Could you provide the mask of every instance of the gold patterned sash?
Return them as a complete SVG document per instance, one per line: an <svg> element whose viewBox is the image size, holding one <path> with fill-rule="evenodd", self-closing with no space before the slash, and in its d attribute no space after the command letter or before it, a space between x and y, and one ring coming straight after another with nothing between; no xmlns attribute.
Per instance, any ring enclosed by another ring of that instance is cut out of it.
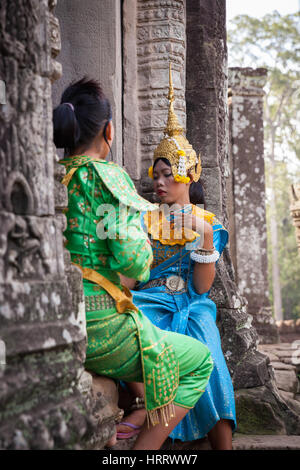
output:
<svg viewBox="0 0 300 470"><path fill-rule="evenodd" d="M79 167L73 167L64 177L61 182L63 184L67 187L73 175L78 168Z"/></svg>
<svg viewBox="0 0 300 470"><path fill-rule="evenodd" d="M122 285L123 291L118 287L99 273L91 268L83 268L82 266L75 263L71 263L77 266L82 272L84 280L85 279L95 283L107 291L110 296L115 300L116 306L118 313L124 313L128 309L138 311L137 307L133 304L132 299L132 295L130 291L127 287L123 286Z"/></svg>

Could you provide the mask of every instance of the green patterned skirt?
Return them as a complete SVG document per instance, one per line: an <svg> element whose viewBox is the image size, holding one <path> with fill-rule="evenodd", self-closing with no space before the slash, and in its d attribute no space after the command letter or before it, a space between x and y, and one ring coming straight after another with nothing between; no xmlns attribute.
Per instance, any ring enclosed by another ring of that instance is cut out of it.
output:
<svg viewBox="0 0 300 470"><path fill-rule="evenodd" d="M186 408L192 408L196 403L204 391L213 368L213 362L208 348L197 340L184 335L159 329L155 326L139 311L128 310L122 314L117 312L112 301L110 305L109 297L106 293L101 299L90 299L86 296L87 333L88 341L85 366L87 370L119 380L127 382L143 382L145 389L145 406L147 410L147 415L152 424L156 424L161 420L167 423L174 414L173 404ZM107 309L89 310L104 302L105 297ZM160 417L157 410L161 412Z"/></svg>

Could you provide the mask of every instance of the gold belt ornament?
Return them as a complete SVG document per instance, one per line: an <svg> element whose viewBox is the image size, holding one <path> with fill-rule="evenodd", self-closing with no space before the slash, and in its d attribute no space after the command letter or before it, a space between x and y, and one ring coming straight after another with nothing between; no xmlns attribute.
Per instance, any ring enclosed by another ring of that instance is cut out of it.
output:
<svg viewBox="0 0 300 470"><path fill-rule="evenodd" d="M168 289L173 292L177 292L185 288L185 283L184 279L181 276L173 275L166 278L166 284L165 284Z"/></svg>
<svg viewBox="0 0 300 470"><path fill-rule="evenodd" d="M167 290L171 293L181 293L186 291L186 282L181 276L175 275L171 275L171 276L164 278L160 278L151 280L141 287L140 286L140 290L151 288L153 287L166 286Z"/></svg>
<svg viewBox="0 0 300 470"><path fill-rule="evenodd" d="M133 304L132 299L132 295L130 291L126 286L122 286L123 290L122 290L114 284L99 273L94 270L90 268L85 268L75 263L71 263L79 268L82 272L83 278L99 285L114 299L116 308L119 313L125 313L126 309L130 309L138 312L138 308Z"/></svg>

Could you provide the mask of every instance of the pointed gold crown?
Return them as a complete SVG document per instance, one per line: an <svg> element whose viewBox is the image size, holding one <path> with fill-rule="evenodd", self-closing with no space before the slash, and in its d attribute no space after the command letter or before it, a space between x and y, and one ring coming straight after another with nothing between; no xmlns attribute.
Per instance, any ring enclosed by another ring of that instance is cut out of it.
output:
<svg viewBox="0 0 300 470"><path fill-rule="evenodd" d="M175 113L173 104L174 100L174 91L171 68L171 62L169 68L169 91L168 95L169 105L167 124L164 133L166 133L154 152L153 164L158 158L164 158L168 159L171 165L172 171L175 181L184 183L188 183L190 180L188 173L192 175L194 181L198 181L202 170L200 155L197 157L196 153L184 135L183 129L180 125L176 114ZM153 178L153 167L149 167L149 176Z"/></svg>

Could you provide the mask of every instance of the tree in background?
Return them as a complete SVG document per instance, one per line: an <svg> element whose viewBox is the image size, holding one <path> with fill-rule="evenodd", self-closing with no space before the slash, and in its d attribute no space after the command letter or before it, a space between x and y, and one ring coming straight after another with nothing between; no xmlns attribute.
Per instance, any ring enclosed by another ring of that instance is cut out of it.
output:
<svg viewBox="0 0 300 470"><path fill-rule="evenodd" d="M294 181L300 161L300 145L299 128L300 106L300 44L299 23L300 13L283 16L275 11L259 19L243 15L236 16L231 22L228 32L229 66L248 67L265 67L268 71L268 78L266 86L264 122L265 140L265 156L267 172L267 218L270 247L269 269L271 273L270 291L276 320L283 320L283 310L289 317L299 315L299 295L300 273L298 267L300 263L296 257L297 252L294 229L287 205L289 195L289 185ZM288 307L287 297L295 294L298 304L294 306L294 301L289 303L293 307ZM281 164L285 162L285 172L278 171L278 166L282 168ZM282 201L285 200L285 211L283 216ZM285 185L286 196L283 197L284 188L283 181ZM285 304L283 309L282 289ZM289 246L290 250L285 250L284 246ZM285 228L282 227L283 219Z"/></svg>

